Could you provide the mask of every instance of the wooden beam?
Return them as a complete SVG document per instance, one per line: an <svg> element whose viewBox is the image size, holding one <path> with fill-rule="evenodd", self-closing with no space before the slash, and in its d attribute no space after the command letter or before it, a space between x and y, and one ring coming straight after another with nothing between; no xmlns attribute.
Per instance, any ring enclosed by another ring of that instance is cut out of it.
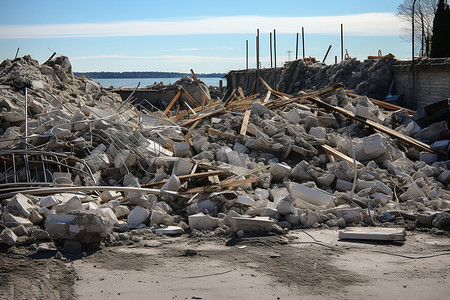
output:
<svg viewBox="0 0 450 300"><path fill-rule="evenodd" d="M354 166L353 160L354 159L333 148L327 145L320 145L320 148L327 154L332 156L341 160L347 161L351 166ZM363 164L359 163L361 162L356 161L356 167L358 168L363 167Z"/></svg>
<svg viewBox="0 0 450 300"><path fill-rule="evenodd" d="M249 120L251 111L249 108L245 113L244 116L240 132L240 137L243 138L245 137Z"/></svg>
<svg viewBox="0 0 450 300"><path fill-rule="evenodd" d="M163 115L167 115L167 113L168 113L170 109L174 104L181 94L181 90L179 90L175 96L166 108L163 113L165 114Z"/></svg>
<svg viewBox="0 0 450 300"><path fill-rule="evenodd" d="M380 131L388 134L418 149L419 150L434 153L435 151L428 145L415 139L377 123L371 120L365 119L361 117L357 116L352 112L344 109L340 107L336 107L329 104L316 97L311 97L311 95L308 99L318 104L323 106L329 110L336 111L346 116L362 123L368 126L376 129Z"/></svg>
<svg viewBox="0 0 450 300"><path fill-rule="evenodd" d="M193 70L194 69L190 69L191 75L192 73L193 78L201 92L203 93L206 99L208 99L208 101L212 101L211 100L204 90L203 89L200 84Z"/></svg>
<svg viewBox="0 0 450 300"><path fill-rule="evenodd" d="M179 88L184 95L198 107L202 106L188 93L185 89L180 86Z"/></svg>

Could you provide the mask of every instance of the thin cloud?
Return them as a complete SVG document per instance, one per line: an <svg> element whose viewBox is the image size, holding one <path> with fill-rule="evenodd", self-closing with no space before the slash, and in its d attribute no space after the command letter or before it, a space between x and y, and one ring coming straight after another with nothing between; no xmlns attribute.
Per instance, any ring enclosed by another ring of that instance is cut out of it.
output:
<svg viewBox="0 0 450 300"><path fill-rule="evenodd" d="M173 55L151 56L135 56L119 55L101 54L103 55L87 56L71 57L70 60L72 61L93 60L108 59L112 59L117 58L117 59L140 60L151 60L167 62L172 62L170 63L179 62L204 63L217 62L217 61L238 62L242 62L244 58L234 57L205 56L183 55Z"/></svg>
<svg viewBox="0 0 450 300"><path fill-rule="evenodd" d="M340 16L295 17L232 16L218 17L209 17L194 19L174 21L133 21L102 23L56 24L34 25L18 25L0 26L0 39L18 39L51 38L132 36L192 35L197 34L232 34L255 33L257 27L263 32L269 32L276 28L278 33L296 33L303 26L308 34L335 34L340 32L340 23L344 23L345 35L370 36L395 36L401 34L402 22L392 13L368 13Z"/></svg>

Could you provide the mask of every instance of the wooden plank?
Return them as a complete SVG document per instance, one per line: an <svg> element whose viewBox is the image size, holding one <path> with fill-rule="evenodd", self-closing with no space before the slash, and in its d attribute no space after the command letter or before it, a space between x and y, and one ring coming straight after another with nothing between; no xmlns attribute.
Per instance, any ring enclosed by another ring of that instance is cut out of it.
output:
<svg viewBox="0 0 450 300"><path fill-rule="evenodd" d="M354 159L333 148L327 145L320 145L320 148L325 152L333 157L337 158L341 160L347 161L351 166L354 166L353 160ZM361 162L356 161L356 167L358 168L363 167L363 164L359 163Z"/></svg>
<svg viewBox="0 0 450 300"><path fill-rule="evenodd" d="M207 94L203 89L200 84L193 70L194 69L190 69L191 75L192 73L193 78L201 92L202 92L205 98L209 100L207 101L211 101L211 100ZM204 107L204 102L203 105ZM205 103L205 100L204 101Z"/></svg>
<svg viewBox="0 0 450 300"><path fill-rule="evenodd" d="M165 114L163 115L167 115L167 113L168 113L170 109L174 104L180 96L181 95L181 91L179 90L175 96L166 108L163 113Z"/></svg>
<svg viewBox="0 0 450 300"><path fill-rule="evenodd" d="M198 107L202 106L188 93L185 89L180 86L179 88L184 95Z"/></svg>
<svg viewBox="0 0 450 300"><path fill-rule="evenodd" d="M419 150L434 153L435 151L428 145L415 139L377 123L371 120L365 119L355 115L353 112L346 110L342 108L333 106L327 103L316 97L308 97L308 99L316 103L325 107L330 110L336 111L346 116L362 123L368 126L376 129L380 131L388 134L418 149Z"/></svg>
<svg viewBox="0 0 450 300"><path fill-rule="evenodd" d="M238 136L229 133L220 131L212 128L209 128L208 130L208 134L214 136L216 136L228 139L233 140L239 137L236 137Z"/></svg>
<svg viewBox="0 0 450 300"><path fill-rule="evenodd" d="M240 136L241 138L245 137L249 120L250 115L251 111L252 110L247 110L244 115L244 116L240 132Z"/></svg>
<svg viewBox="0 0 450 300"><path fill-rule="evenodd" d="M238 87L238 91L240 96L242 99L246 98L244 95L243 91L241 87Z"/></svg>
<svg viewBox="0 0 450 300"><path fill-rule="evenodd" d="M261 103L265 103L268 102L271 96L271 92L269 89L265 97Z"/></svg>

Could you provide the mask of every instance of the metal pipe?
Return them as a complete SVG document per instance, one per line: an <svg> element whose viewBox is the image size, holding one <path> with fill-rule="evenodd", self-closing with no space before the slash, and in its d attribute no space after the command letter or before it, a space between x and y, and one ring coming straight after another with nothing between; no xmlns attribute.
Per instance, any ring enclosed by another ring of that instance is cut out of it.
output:
<svg viewBox="0 0 450 300"><path fill-rule="evenodd" d="M296 36L296 56L295 58L297 61L298 57L298 49L299 37L299 33L297 33Z"/></svg>
<svg viewBox="0 0 450 300"><path fill-rule="evenodd" d="M327 57L332 46L333 45L329 45L328 49L326 53L322 62L325 63L325 61Z"/></svg>
<svg viewBox="0 0 450 300"><path fill-rule="evenodd" d="M343 61L344 56L344 52L343 37L343 25L341 22L341 61Z"/></svg>
<svg viewBox="0 0 450 300"><path fill-rule="evenodd" d="M272 51L272 32L270 32L270 67L273 68L273 64Z"/></svg>
<svg viewBox="0 0 450 300"><path fill-rule="evenodd" d="M25 87L25 144L26 142L25 147L27 150L27 145L28 131L28 119L27 115L28 109L28 96L27 87Z"/></svg>
<svg viewBox="0 0 450 300"><path fill-rule="evenodd" d="M274 42L274 67L276 68L277 63L276 62L276 31L274 28L274 36L273 34Z"/></svg>
<svg viewBox="0 0 450 300"><path fill-rule="evenodd" d="M55 193L72 192L105 191L137 192L147 194L166 194L176 196L182 196L178 192L155 189L151 189L132 187L108 186L87 186L77 187L71 186L73 187L62 187L40 188L32 189L9 192L9 193L0 194L0 199L10 198L19 193L24 194L30 194L34 195L39 194Z"/></svg>
<svg viewBox="0 0 450 300"><path fill-rule="evenodd" d="M412 6L412 63L414 62L415 56L415 52L414 54L415 48L415 6L416 0L414 0Z"/></svg>
<svg viewBox="0 0 450 300"><path fill-rule="evenodd" d="M246 68L248 71L248 57L249 59L248 54L248 40L246 40Z"/></svg>
<svg viewBox="0 0 450 300"><path fill-rule="evenodd" d="M256 60L257 70L259 70L259 29L257 29L256 44Z"/></svg>
<svg viewBox="0 0 450 300"><path fill-rule="evenodd" d="M303 61L305 58L305 46L304 31L304 27L302 27L302 41L303 57Z"/></svg>

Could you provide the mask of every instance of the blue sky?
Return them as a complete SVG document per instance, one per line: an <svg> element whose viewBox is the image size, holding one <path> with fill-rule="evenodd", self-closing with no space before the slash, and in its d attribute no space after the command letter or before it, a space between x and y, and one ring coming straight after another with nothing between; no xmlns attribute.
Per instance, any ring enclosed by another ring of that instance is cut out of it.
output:
<svg viewBox="0 0 450 300"><path fill-rule="evenodd" d="M264 0L254 1L180 1L176 0L168 1L114 1L92 1L0 0L0 60L14 57L16 50L20 46L20 56L29 54L40 62L44 61L55 51L70 58L74 71L163 71L188 72L192 67L197 73L220 72L245 68L245 41L249 39L249 67L255 67L255 41L256 29L260 28L260 58L262 67L270 67L269 32L277 29L277 66L288 59L288 51L292 51L291 58L295 58L296 33L305 27L305 54L322 60L329 45L333 45L326 63L333 63L335 55L340 57L340 23L344 24L344 46L352 57L363 59L370 55L376 55L379 49L384 54L391 52L398 58L407 60L410 56L410 44L400 38L402 23L394 16L402 0L366 0L268 1ZM303 53L300 41L299 56Z"/></svg>

